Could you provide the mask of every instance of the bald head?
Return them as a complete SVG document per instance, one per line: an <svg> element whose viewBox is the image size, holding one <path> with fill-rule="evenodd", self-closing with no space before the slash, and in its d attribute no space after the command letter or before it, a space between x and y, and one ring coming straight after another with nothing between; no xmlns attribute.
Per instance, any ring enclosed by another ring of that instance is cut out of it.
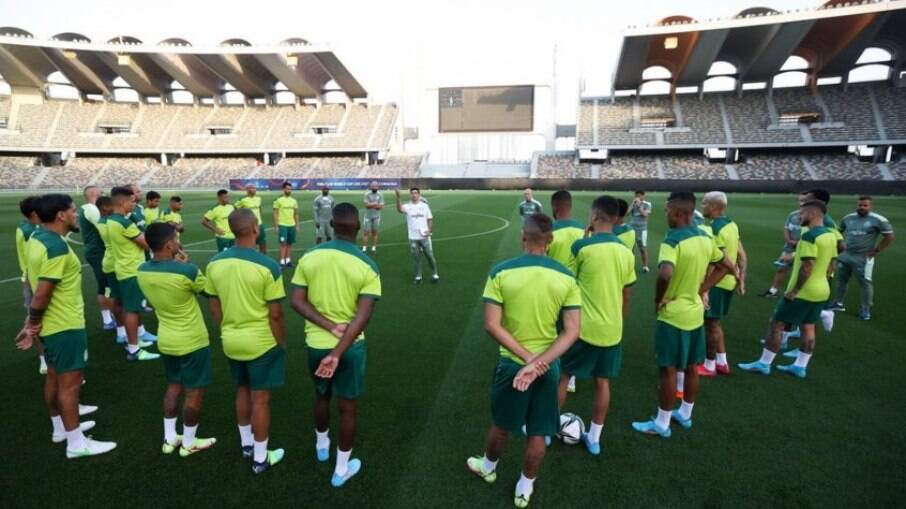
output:
<svg viewBox="0 0 906 509"><path fill-rule="evenodd" d="M255 237L257 234L258 219L250 209L243 208L234 210L228 218L230 229L237 238Z"/></svg>

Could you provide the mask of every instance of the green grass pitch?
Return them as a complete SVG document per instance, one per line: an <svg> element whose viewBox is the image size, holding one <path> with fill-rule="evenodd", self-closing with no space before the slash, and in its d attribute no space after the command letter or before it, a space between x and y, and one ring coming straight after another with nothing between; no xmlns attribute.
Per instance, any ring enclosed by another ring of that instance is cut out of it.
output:
<svg viewBox="0 0 906 509"><path fill-rule="evenodd" d="M402 218L393 208L389 192L377 258L385 290L368 331L369 359L365 394L360 403L360 426L354 454L365 462L362 473L339 491L328 486L333 465L316 463L311 408L313 387L305 368L303 320L286 305L289 356L286 386L274 393L271 445L287 449L286 461L261 477L254 476L240 454L233 407L234 390L216 332L212 334L214 381L207 394L199 434L219 438L214 450L185 459L160 454L164 371L158 362L127 364L111 333L102 330L89 268L83 278L91 357L81 401L99 405L93 436L120 444L112 454L81 460L65 460L63 444L52 444L35 352L17 352L11 342L24 316L13 241L20 195L0 196L0 226L6 247L0 255L1 348L2 404L0 408L0 507L233 507L244 506L349 507L510 507L525 440L514 437L499 465L499 480L490 486L470 475L463 466L468 455L481 453L490 416L489 389L497 348L483 330L481 292L489 267L521 252L517 192L428 192L435 217L435 249L443 282L415 287ZM691 432L676 427L670 440L637 435L629 422L650 417L656 406L656 368L653 355L654 275L639 275L626 330L623 375L613 383L613 401L602 439L603 455L592 459L581 446L551 446L532 499L532 507L676 506L681 507L755 506L764 507L893 506L906 496L903 382L906 344L898 315L906 303L900 285L906 281L906 241L900 241L878 258L875 315L870 323L857 320L858 289L854 281L833 333L820 333L807 381L776 373L769 377L739 372L734 363L756 359L774 301L755 295L768 285L780 247L782 222L796 203L795 196L731 195L729 215L738 222L750 258L749 295L735 300L725 326L732 377L703 381ZM201 215L216 200L213 193L183 193L191 261L204 267L215 244L199 223ZM875 209L899 228L906 226L906 205L901 198L878 198ZM663 194L651 196L654 206L649 236L653 258L664 233ZM582 382L565 407L589 420L592 386ZM854 196L835 196L830 207L836 220L855 209ZM595 193L576 193L576 217L584 222ZM299 236L302 249L314 243L310 221ZM313 193L304 194L301 204L302 219L309 219ZM340 200L361 204L361 193L337 193ZM150 331L157 330L153 315L144 315ZM276 251L276 235L269 231L270 248ZM538 197L549 211L549 192Z"/></svg>

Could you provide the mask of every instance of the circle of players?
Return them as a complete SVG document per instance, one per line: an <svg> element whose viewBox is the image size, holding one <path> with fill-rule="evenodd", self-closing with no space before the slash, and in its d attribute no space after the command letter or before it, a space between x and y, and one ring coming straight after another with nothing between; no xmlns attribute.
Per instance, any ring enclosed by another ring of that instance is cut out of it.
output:
<svg viewBox="0 0 906 509"><path fill-rule="evenodd" d="M162 360L166 377L162 452L186 457L213 447L217 439L197 437L198 421L211 368L208 333L196 296L205 295L237 388L236 407L242 457L250 459L253 472L261 473L283 460L284 449L269 449L270 391L283 385L286 360L282 269L292 267L291 251L300 222L291 183L273 205L274 231L280 240L280 263L267 256L267 235L255 186L246 187L246 196L232 205L227 190L217 192L218 204L204 215L201 224L215 235L218 250L203 271L191 263L178 237L183 230L181 198L171 197L168 209L159 209L160 194L150 191L142 208L139 186L114 187L108 197L91 185L84 192L86 203L77 209L69 195L51 194L26 198L19 204L24 219L15 232L27 317L15 341L21 350L36 346L46 378L44 396L52 423L52 442L65 442L68 459L108 453L116 444L84 436L96 423L79 418L98 409L78 402L88 356L80 261L67 242L70 232L81 232L85 258L95 276L105 329L115 329L129 361ZM560 410L577 379L594 379L594 402L588 430L576 415L566 414L569 427L582 426L569 442L581 441L591 455L600 455L600 439L611 398L609 381L619 376L622 360L622 331L637 273L633 250L639 250L642 273L648 273L647 224L653 206L639 190L631 204L607 194L594 200L587 225L572 218L572 196L563 189L552 194L553 219L527 188L520 208L523 254L491 269L483 293L486 332L501 346L492 386L491 421L484 454L467 458L467 469L488 483L496 481L496 465L510 434L527 435L523 467L513 496L516 507L527 507L550 439L562 433ZM382 291L378 265L364 253L376 250L384 198L376 181L363 196L364 218L352 203L336 203L326 187L312 204L317 244L298 260L291 282L291 308L304 317L308 368L315 384L315 453L319 462L330 461L330 400L337 395L340 427L331 485L341 487L363 467L360 459L351 457L356 427L356 401L363 391L366 351L364 331ZM671 193L664 208L669 231L660 246L655 273L655 348L659 374L659 399L655 417L631 424L640 433L670 438L672 421L689 430L700 378L731 374L721 324L735 294L744 294L748 261L737 223L727 216L728 196L719 190L704 195L699 213L693 193ZM782 354L796 360L777 369L803 379L814 349L816 324L832 329L834 312L841 312L848 281L854 274L862 289L861 319L870 320L874 260L895 240L890 222L872 211L872 198L860 196L855 211L836 224L827 212L830 193L819 189L804 192L784 225L784 244L772 285L762 296L779 298L769 325L760 359L737 367L769 376L775 358L793 337L802 340L799 347ZM433 217L427 202L415 187L404 205L396 189L396 209L405 216L417 284L422 281L421 256L427 258L435 284L439 279L432 243ZM160 323L157 337L142 328L139 315L153 309ZM183 433L176 431L182 398ZM364 221L362 250L355 244ZM833 277L836 281L835 299L830 298ZM156 342L160 354L147 350ZM782 296L778 287L789 278Z"/></svg>

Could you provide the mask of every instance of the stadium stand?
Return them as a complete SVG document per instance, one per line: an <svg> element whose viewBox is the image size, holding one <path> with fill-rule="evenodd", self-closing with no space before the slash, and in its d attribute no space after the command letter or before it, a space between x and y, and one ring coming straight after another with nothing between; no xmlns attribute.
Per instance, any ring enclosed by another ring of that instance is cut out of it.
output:
<svg viewBox="0 0 906 509"><path fill-rule="evenodd" d="M381 164L369 166L364 172L363 177L392 178L408 178L415 177L418 173L423 155L391 155Z"/></svg>
<svg viewBox="0 0 906 509"><path fill-rule="evenodd" d="M894 179L899 180L906 180L906 157L904 157L898 161L894 162L888 164L888 167Z"/></svg>
<svg viewBox="0 0 906 509"><path fill-rule="evenodd" d="M582 99L579 104L577 128L576 139L577 145L589 145L593 144L593 125L595 112L594 111L594 101Z"/></svg>
<svg viewBox="0 0 906 509"><path fill-rule="evenodd" d="M254 159L244 158L213 158L211 159L193 159L193 163L201 166L200 171L195 174L191 181L186 183L185 187L199 187L203 188L224 187L228 185L230 179L236 179L245 178L251 175L254 171L259 163Z"/></svg>
<svg viewBox="0 0 906 509"><path fill-rule="evenodd" d="M542 155L538 157L537 170L537 178L591 178L591 165L586 163L576 163L574 155Z"/></svg>
<svg viewBox="0 0 906 509"><path fill-rule="evenodd" d="M36 164L35 157L0 157L0 189L23 189L28 188L39 173L40 169Z"/></svg>
<svg viewBox="0 0 906 509"><path fill-rule="evenodd" d="M846 91L840 86L819 87L818 92L827 106L830 113L830 121L844 124L839 127L810 128L812 136L815 141L880 140L872 108L871 98L865 85L851 85Z"/></svg>
<svg viewBox="0 0 906 509"><path fill-rule="evenodd" d="M619 179L655 179L659 178L659 173L658 169L659 165L658 156L647 154L638 155L632 154L620 155L612 157L610 165L601 165L600 178Z"/></svg>
<svg viewBox="0 0 906 509"><path fill-rule="evenodd" d="M877 99L881 120L885 128L886 134L888 139L893 139L906 140L906 89L899 87L892 87L885 84L873 84L869 86Z"/></svg>
<svg viewBox="0 0 906 509"><path fill-rule="evenodd" d="M811 180L811 175L806 168L801 156L797 154L763 152L759 153L747 154L744 161L733 166L738 175L740 180Z"/></svg>
<svg viewBox="0 0 906 509"><path fill-rule="evenodd" d="M684 131L665 131L665 144L721 144L726 143L726 133L720 109L719 103L708 96L704 99L699 99L696 94L686 94L677 96L677 106L682 116L682 127L688 129Z"/></svg>
<svg viewBox="0 0 906 509"><path fill-rule="evenodd" d="M318 159L308 177L317 178L351 178L358 177L366 165L365 161L359 158L353 157L323 157Z"/></svg>
<svg viewBox="0 0 906 509"><path fill-rule="evenodd" d="M728 175L724 164L720 163L711 163L705 158L703 154L672 154L661 156L664 177L670 179L727 179Z"/></svg>
<svg viewBox="0 0 906 509"><path fill-rule="evenodd" d="M818 179L841 180L882 180L883 176L875 163L860 162L853 155L826 155L820 154L810 156L809 160L813 168Z"/></svg>

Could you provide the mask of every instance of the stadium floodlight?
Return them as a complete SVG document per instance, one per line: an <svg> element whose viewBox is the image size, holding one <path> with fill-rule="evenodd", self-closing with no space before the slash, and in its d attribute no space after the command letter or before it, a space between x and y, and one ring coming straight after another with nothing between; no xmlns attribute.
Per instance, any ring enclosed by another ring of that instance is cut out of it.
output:
<svg viewBox="0 0 906 509"><path fill-rule="evenodd" d="M666 37L664 41L664 48L669 50L678 48L678 37L672 36L670 37Z"/></svg>
<svg viewBox="0 0 906 509"><path fill-rule="evenodd" d="M288 66L292 67L296 67L298 64L298 56L293 54L286 56L286 62Z"/></svg>
<svg viewBox="0 0 906 509"><path fill-rule="evenodd" d="M118 65L123 66L129 66L131 63L131 58L129 55L125 54L118 54L117 57L117 61Z"/></svg>

